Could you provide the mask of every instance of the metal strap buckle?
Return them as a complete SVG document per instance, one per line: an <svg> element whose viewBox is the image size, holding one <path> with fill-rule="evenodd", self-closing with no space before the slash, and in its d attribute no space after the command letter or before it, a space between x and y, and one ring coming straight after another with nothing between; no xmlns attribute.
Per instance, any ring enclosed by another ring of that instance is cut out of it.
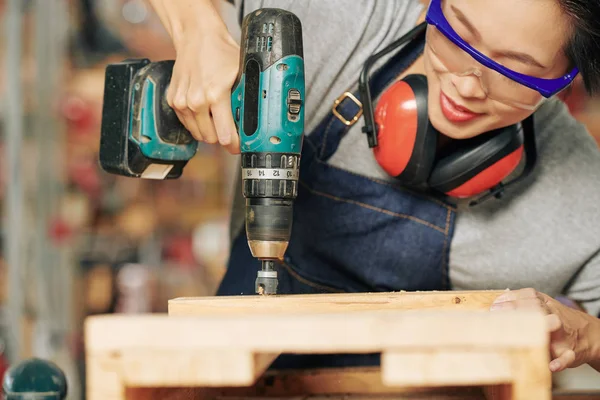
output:
<svg viewBox="0 0 600 400"><path fill-rule="evenodd" d="M363 106L361 102L350 92L345 92L335 100L332 109L333 114L343 123L348 126L354 125L363 114ZM350 98L359 108L358 112L355 115L351 120L348 120L338 112L337 108L346 98Z"/></svg>

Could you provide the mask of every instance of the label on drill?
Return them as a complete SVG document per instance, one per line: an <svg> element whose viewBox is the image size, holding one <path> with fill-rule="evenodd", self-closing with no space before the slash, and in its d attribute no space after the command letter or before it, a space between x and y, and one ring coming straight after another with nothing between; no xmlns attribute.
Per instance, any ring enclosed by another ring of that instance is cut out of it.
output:
<svg viewBox="0 0 600 400"><path fill-rule="evenodd" d="M299 179L299 169L283 169L261 168L245 168L241 170L243 179L255 179L259 180L266 179L274 179L295 180Z"/></svg>

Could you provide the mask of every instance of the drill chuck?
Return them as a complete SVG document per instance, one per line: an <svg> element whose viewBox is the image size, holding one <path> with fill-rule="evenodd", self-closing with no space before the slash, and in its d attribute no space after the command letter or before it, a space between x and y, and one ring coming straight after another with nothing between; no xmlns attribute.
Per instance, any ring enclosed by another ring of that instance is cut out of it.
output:
<svg viewBox="0 0 600 400"><path fill-rule="evenodd" d="M277 273L274 269L274 265L273 261L267 260L263 260L262 265L262 269L258 272L255 287L257 293L263 295L271 295L277 293L277 288L278 284Z"/></svg>
<svg viewBox="0 0 600 400"><path fill-rule="evenodd" d="M293 203L297 195L297 190L299 171L299 155L282 153L247 153L242 155L242 170L243 192L246 202L246 229L248 242L252 255L256 258L262 260L262 270L258 272L256 283L256 292L260 294L275 294L277 289L277 274L273 267L273 260L282 260L286 251L291 236L293 217Z"/></svg>
<svg viewBox="0 0 600 400"><path fill-rule="evenodd" d="M271 153L247 153L242 155L242 169L243 193L246 200L246 229L249 246L254 257L260 259L282 259L287 247L291 234L293 215L293 202L297 196L297 190L299 171L299 155L293 154Z"/></svg>
<svg viewBox="0 0 600 400"><path fill-rule="evenodd" d="M246 198L246 225L247 237L252 254L255 258L264 259L283 259L291 234L293 215L293 199L266 198Z"/></svg>

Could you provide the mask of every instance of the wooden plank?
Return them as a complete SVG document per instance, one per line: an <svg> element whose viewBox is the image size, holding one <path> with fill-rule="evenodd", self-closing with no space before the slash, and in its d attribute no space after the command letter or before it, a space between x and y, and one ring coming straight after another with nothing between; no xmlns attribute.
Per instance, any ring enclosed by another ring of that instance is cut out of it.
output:
<svg viewBox="0 0 600 400"><path fill-rule="evenodd" d="M504 291L429 291L422 292L346 293L302 295L260 296L233 296L211 297L179 298L170 300L168 306L168 313L175 316L244 315L258 315L325 314L333 312L352 312L370 310L409 310L413 309L426 310L488 310L493 301Z"/></svg>
<svg viewBox="0 0 600 400"><path fill-rule="evenodd" d="M547 345L517 351L512 349L509 353L511 360L513 377L511 385L502 385L483 388L487 400L525 400L533 398L543 400L551 400L552 394L548 389L552 384L552 376L548 372L548 366L550 359Z"/></svg>
<svg viewBox="0 0 600 400"><path fill-rule="evenodd" d="M90 354L86 354L86 391L88 400L121 400L125 398L125 387L121 379L121 370L119 360L114 355L110 353Z"/></svg>
<svg viewBox="0 0 600 400"><path fill-rule="evenodd" d="M417 395L449 393L467 395L477 394L480 398L483 394L481 389L476 387L458 387L452 386L431 388L425 387L391 387L383 384L381 369L377 367L355 367L351 368L328 368L309 370L268 371L253 385L249 387L223 388L201 388L194 391L196 396L221 397L297 397L309 395L362 394L362 395L373 394L385 395L394 394Z"/></svg>
<svg viewBox="0 0 600 400"><path fill-rule="evenodd" d="M546 389L552 386L552 375L547 373L549 369L550 357L547 345L526 349L522 349L518 351L512 351L513 368L514 378L512 386L512 400L526 400L530 399L551 400L551 393Z"/></svg>
<svg viewBox="0 0 600 400"><path fill-rule="evenodd" d="M381 396L401 393L405 397L421 390L407 391L418 385L427 390L432 386L482 386L501 383L511 384L502 390L486 389L489 400L499 400L514 395L513 400L530 399L549 400L551 384L547 350L549 340L544 316L532 311L488 312L489 306L501 291L478 292L430 292L276 296L272 297L246 296L215 298L176 299L170 303L170 314L122 315L91 316L85 320L86 355L88 362L88 400L122 400L143 389L167 390L163 397L215 398L216 391L225 386L243 391L254 386L277 355L284 353L311 354L328 353L382 353L382 370L378 376ZM331 395L345 388L342 384L326 384L324 377L297 387L298 396L305 396L317 387ZM354 379L350 391L356 391L361 380ZM372 393L372 385L368 382L366 395Z"/></svg>
<svg viewBox="0 0 600 400"><path fill-rule="evenodd" d="M231 388L245 385L249 387L262 375L275 356L270 354L252 355L247 353L218 351L213 352L207 351L195 354L178 354L154 352L131 352L126 350L122 352L115 352L104 355L86 355L87 379L87 399L92 400L126 400L126 388L152 388L159 387L180 388L190 386L227 386Z"/></svg>
<svg viewBox="0 0 600 400"><path fill-rule="evenodd" d="M431 388L421 387L391 388L382 384L381 370L377 367L354 367L350 368L333 368L304 370L268 371L253 386L229 388L200 388L196 387L178 388L127 388L127 400L185 400L214 399L233 400L242 399L249 400L287 398L302 398L308 400L380 400L384 399L411 400L423 399L454 400L485 400L483 389L478 387L443 387ZM600 400L600 392L556 390L552 396L552 400ZM506 385L493 385L486 388L486 392L505 393L509 400L511 395L510 387Z"/></svg>
<svg viewBox="0 0 600 400"><path fill-rule="evenodd" d="M485 400L481 395L471 391L463 390L452 392L435 391L421 392L407 392L384 395L361 395L351 394L329 395L311 395L299 397L283 396L272 397L268 396L210 396L192 388L178 389L172 389L165 388L161 389L129 389L127 395L126 400L233 400Z"/></svg>
<svg viewBox="0 0 600 400"><path fill-rule="evenodd" d="M448 392L449 391L436 390L438 391L418 392L409 392L387 395L358 395L351 393L347 394L329 395L312 395L302 396L301 399L306 400L487 400L476 390L459 390ZM145 389L129 389L126 399L129 400L202 400L206 399L217 400L267 400L292 399L292 396L279 396L275 397L267 396L208 396L194 388L174 389ZM600 400L600 393L582 394L557 394L552 397L552 400Z"/></svg>
<svg viewBox="0 0 600 400"><path fill-rule="evenodd" d="M447 350L442 347L437 349L430 349L407 351L388 351L383 354L381 363L383 383L390 386L419 386L432 387L452 385L469 385L475 382L479 385L486 385L510 383L514 380L510 354L504 351L463 349L451 349Z"/></svg>
<svg viewBox="0 0 600 400"><path fill-rule="evenodd" d="M442 376L443 365L438 366L437 384L452 384L457 377L453 367L458 361L452 352L479 354L504 351L508 354L518 354L529 349L547 348L548 342L544 317L538 313L526 311L519 312L447 311L436 310L414 311L356 311L350 319L343 313L326 314L218 316L181 317L164 315L110 315L89 317L85 323L85 340L89 371L89 400L124 400L124 387L251 386L279 353L364 353L381 352L385 366L386 354L390 352L393 363L402 362L403 353L411 354L424 361L435 351L447 352L438 362L446 364L447 377ZM527 372L516 391L524 394L549 391L550 386L542 387L550 370L538 368L547 361L539 353L521 357L522 364L537 370ZM477 385L493 382L490 375L482 376L479 370L483 361L475 356L469 355L458 383ZM419 382L393 381L388 368L386 384L404 386ZM499 381L507 377L498 360L491 360L498 365ZM472 368L471 379L466 368ZM511 361L514 374L515 362Z"/></svg>
<svg viewBox="0 0 600 400"><path fill-rule="evenodd" d="M391 388L382 384L381 370L377 367L355 367L353 368L334 368L294 371L268 371L253 386L229 388L204 388L192 387L170 388L130 388L126 390L128 400L189 400L212 399L235 400L242 399L249 400L287 398L302 398L308 400L381 400L385 399L410 400L424 399L451 400L484 400L483 389L478 387L398 388ZM552 400L600 400L600 392L572 391L557 390L553 395ZM502 385L488 387L497 393L501 393ZM504 392L510 397L510 387L506 387Z"/></svg>
<svg viewBox="0 0 600 400"><path fill-rule="evenodd" d="M420 387L392 388L382 384L381 369L377 367L353 367L351 368L331 368L304 370L267 371L254 385L247 387L227 387L201 388L197 387L177 388L128 388L127 393L127 400L177 400L226 399L232 400L251 399L291 399L295 398L328 400L341 400L354 398L357 400L380 399L413 400L430 399L445 400L484 400L482 389L477 387L442 387L432 388Z"/></svg>
<svg viewBox="0 0 600 400"><path fill-rule="evenodd" d="M256 354L246 351L219 349L206 349L199 351L181 351L175 352L162 350L152 351L123 351L121 358L122 381L125 386L132 387L142 387L165 386L174 387L197 386L248 386L254 384L277 356L277 354ZM163 365L167 368L160 368L156 365Z"/></svg>
<svg viewBox="0 0 600 400"><path fill-rule="evenodd" d="M189 351L200 349L215 349L249 351L256 353L342 353L346 352L359 353L377 352L387 349L410 349L421 346L434 348L446 346L480 349L522 348L548 344L544 317L538 313L530 311L489 312L471 311L372 311L356 313L350 319L343 313L311 315L246 315L233 318L225 316L191 317L176 317L156 314L131 316L121 315L91 316L85 322L86 347L90 354L126 349Z"/></svg>

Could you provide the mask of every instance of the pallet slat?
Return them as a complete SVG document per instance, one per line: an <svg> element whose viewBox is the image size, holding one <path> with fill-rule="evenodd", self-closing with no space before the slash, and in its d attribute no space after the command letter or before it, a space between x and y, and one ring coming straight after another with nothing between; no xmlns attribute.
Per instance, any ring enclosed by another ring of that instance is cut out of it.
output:
<svg viewBox="0 0 600 400"><path fill-rule="evenodd" d="M514 400L550 400L551 376L548 367L548 338L543 315L529 311L487 312L497 293L485 292L411 293L378 294L372 297L356 294L303 296L177 299L170 304L171 315L110 315L89 317L85 324L86 355L88 359L88 400L122 400L141 396L144 388L176 390L225 387L247 389L255 385L273 360L281 353L382 353L379 382L392 393L409 393L403 390L409 387L472 386L479 387L506 383L511 388ZM497 389L487 391L488 400L504 400L507 396ZM206 398L196 392L187 390L188 398ZM344 310L352 310L351 317Z"/></svg>
<svg viewBox="0 0 600 400"><path fill-rule="evenodd" d="M427 349L423 351L386 351L382 356L383 383L390 386L417 386L432 387L454 385L468 385L476 382L481 385L502 384L512 382L513 375L511 363L511 357L502 351L464 349L460 350Z"/></svg>
<svg viewBox="0 0 600 400"><path fill-rule="evenodd" d="M349 312L379 310L443 310L447 309L460 310L487 310L496 298L505 291L448 291L402 292L355 293L344 293L301 295L287 295L263 297L259 296L227 296L211 297L177 298L168 301L168 313L173 316L246 315L257 315L266 314L270 315L323 314L339 312Z"/></svg>
<svg viewBox="0 0 600 400"><path fill-rule="evenodd" d="M367 353L396 348L413 348L417 346L466 346L470 348L519 348L547 343L544 316L528 311L487 312L479 311L413 311L367 311L356 313L350 318L343 313L289 316L277 315L248 315L237 317L177 317L157 314L129 316L121 315L94 316L86 319L87 335L87 347L90 352L143 348L178 350L213 349L234 349L265 353L329 353L334 352Z"/></svg>

